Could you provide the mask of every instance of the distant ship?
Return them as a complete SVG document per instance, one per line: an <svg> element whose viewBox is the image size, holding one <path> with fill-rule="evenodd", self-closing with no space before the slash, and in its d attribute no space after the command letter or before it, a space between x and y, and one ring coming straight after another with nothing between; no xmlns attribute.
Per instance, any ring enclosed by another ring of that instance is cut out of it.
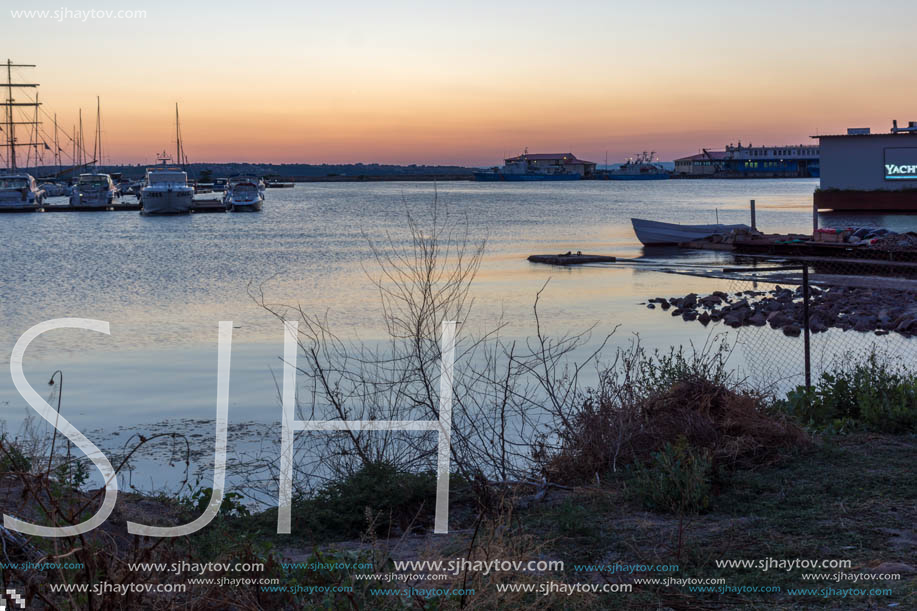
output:
<svg viewBox="0 0 917 611"><path fill-rule="evenodd" d="M486 171L474 172L475 181L569 181L592 177L595 173L596 163L579 159L571 153L529 154L526 148L524 154L504 159L504 166L500 168L495 167Z"/></svg>
<svg viewBox="0 0 917 611"><path fill-rule="evenodd" d="M655 162L655 152L644 152L634 158L629 159L622 165L615 169L609 171L603 176L610 180L661 180L670 178L670 174L662 166Z"/></svg>

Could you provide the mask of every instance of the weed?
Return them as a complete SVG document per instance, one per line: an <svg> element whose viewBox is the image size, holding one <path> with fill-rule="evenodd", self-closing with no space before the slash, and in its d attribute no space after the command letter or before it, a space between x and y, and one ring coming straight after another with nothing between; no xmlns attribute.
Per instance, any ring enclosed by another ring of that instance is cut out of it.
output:
<svg viewBox="0 0 917 611"><path fill-rule="evenodd" d="M860 430L897 434L917 431L917 377L900 364L895 364L874 352L858 362L851 357L845 360L853 364L823 373L812 388L799 387L789 393L784 401L778 406L803 425L815 430L838 433Z"/></svg>
<svg viewBox="0 0 917 611"><path fill-rule="evenodd" d="M629 489L634 496L648 510L681 515L701 513L709 508L712 483L712 463L709 450L692 448L685 437L681 437L675 444L667 442L661 450L652 454L650 460L645 463L639 461L634 464Z"/></svg>

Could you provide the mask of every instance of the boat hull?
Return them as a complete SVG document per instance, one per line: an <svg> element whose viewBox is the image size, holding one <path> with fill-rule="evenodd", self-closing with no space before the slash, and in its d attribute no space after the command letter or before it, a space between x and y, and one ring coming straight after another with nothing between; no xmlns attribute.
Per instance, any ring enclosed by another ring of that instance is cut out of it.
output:
<svg viewBox="0 0 917 611"><path fill-rule="evenodd" d="M16 202L4 201L0 200L0 210L36 210L40 207L36 203L32 202Z"/></svg>
<svg viewBox="0 0 917 611"><path fill-rule="evenodd" d="M708 238L713 235L727 234L734 230L751 229L746 225L742 224L730 225L717 224L709 225L682 225L641 219L631 218L632 224L636 235L639 241L646 246L671 245Z"/></svg>
<svg viewBox="0 0 917 611"><path fill-rule="evenodd" d="M29 195L24 200L19 191L12 193L0 193L0 209L15 210L31 210L39 208L42 202L42 198L33 195Z"/></svg>
<svg viewBox="0 0 917 611"><path fill-rule="evenodd" d="M190 213L193 201L193 192L191 189L185 190L158 190L152 191L145 189L141 192L141 210L144 215L170 215Z"/></svg>
<svg viewBox="0 0 917 611"><path fill-rule="evenodd" d="M104 209L114 204L114 197L110 198L106 195L94 196L88 196L71 195L69 201L70 206L86 208L95 208Z"/></svg>
<svg viewBox="0 0 917 611"><path fill-rule="evenodd" d="M228 207L231 212L256 212L262 210L263 200L259 200L254 202L238 203L229 203Z"/></svg>
<svg viewBox="0 0 917 611"><path fill-rule="evenodd" d="M477 181L490 182L532 182L555 181L564 181L581 180L581 176L577 174L556 174L552 175L548 174L541 175L535 174L508 174L488 172L474 172L474 179Z"/></svg>

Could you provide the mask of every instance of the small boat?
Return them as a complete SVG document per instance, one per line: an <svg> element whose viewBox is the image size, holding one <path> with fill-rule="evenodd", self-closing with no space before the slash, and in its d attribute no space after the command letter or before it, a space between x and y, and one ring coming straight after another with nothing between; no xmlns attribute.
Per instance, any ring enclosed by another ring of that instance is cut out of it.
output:
<svg viewBox="0 0 917 611"><path fill-rule="evenodd" d="M113 203L117 190L109 174L93 173L85 173L80 175L71 192L70 201L70 206L79 206L105 208Z"/></svg>
<svg viewBox="0 0 917 611"><path fill-rule="evenodd" d="M231 211L260 211L262 207L264 199L264 194L256 182L249 180L243 181L232 181L226 191L224 195L223 201L227 209Z"/></svg>
<svg viewBox="0 0 917 611"><path fill-rule="evenodd" d="M10 173L8 174L0 174L0 208L11 209L36 209L41 207L46 193L38 187L36 181L31 175L24 173Z"/></svg>
<svg viewBox="0 0 917 611"><path fill-rule="evenodd" d="M286 182L275 180L271 180L266 183L266 188L294 188L295 184L292 182Z"/></svg>
<svg viewBox="0 0 917 611"><path fill-rule="evenodd" d="M645 245L670 245L699 240L715 235L725 235L737 230L750 230L749 225L739 224L730 225L720 224L698 225L684 225L633 218L631 219L635 234L640 242Z"/></svg>

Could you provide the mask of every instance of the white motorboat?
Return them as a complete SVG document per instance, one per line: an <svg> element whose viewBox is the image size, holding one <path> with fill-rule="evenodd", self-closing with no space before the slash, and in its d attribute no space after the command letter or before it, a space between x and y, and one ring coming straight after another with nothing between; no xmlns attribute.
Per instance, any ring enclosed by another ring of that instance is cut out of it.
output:
<svg viewBox="0 0 917 611"><path fill-rule="evenodd" d="M175 111L176 143L176 157L181 167L171 167L167 165L171 159L164 151L158 158L160 165L147 170L145 181L139 195L142 214L149 215L183 214L190 213L193 204L194 186L189 183L187 175L183 168L187 163L187 157L184 152L181 134L178 106L176 102Z"/></svg>
<svg viewBox="0 0 917 611"><path fill-rule="evenodd" d="M750 230L749 225L739 224L730 225L722 224L696 225L684 225L632 218L632 224L636 235L640 242L646 245L669 245L704 239L716 235L727 235L736 230Z"/></svg>
<svg viewBox="0 0 917 611"><path fill-rule="evenodd" d="M183 170L163 165L148 169L146 174L145 183L141 190L139 195L142 213L148 215L181 214L189 213L192 207L194 190L187 182L187 174Z"/></svg>
<svg viewBox="0 0 917 611"><path fill-rule="evenodd" d="M243 175L229 178L227 186L227 190L232 189L234 185L246 183L254 184L263 195L267 187L266 183L262 179L255 176Z"/></svg>
<svg viewBox="0 0 917 611"><path fill-rule="evenodd" d="M112 205L117 194L117 190L109 174L95 173L81 174L70 195L70 206L97 207L103 208Z"/></svg>
<svg viewBox="0 0 917 611"><path fill-rule="evenodd" d="M7 174L0 174L0 208L33 209L41 207L46 193L39 188L34 178L30 174L16 172Z"/></svg>
<svg viewBox="0 0 917 611"><path fill-rule="evenodd" d="M264 199L264 194L256 182L249 180L243 181L232 181L224 195L223 201L229 211L260 211L262 207Z"/></svg>

